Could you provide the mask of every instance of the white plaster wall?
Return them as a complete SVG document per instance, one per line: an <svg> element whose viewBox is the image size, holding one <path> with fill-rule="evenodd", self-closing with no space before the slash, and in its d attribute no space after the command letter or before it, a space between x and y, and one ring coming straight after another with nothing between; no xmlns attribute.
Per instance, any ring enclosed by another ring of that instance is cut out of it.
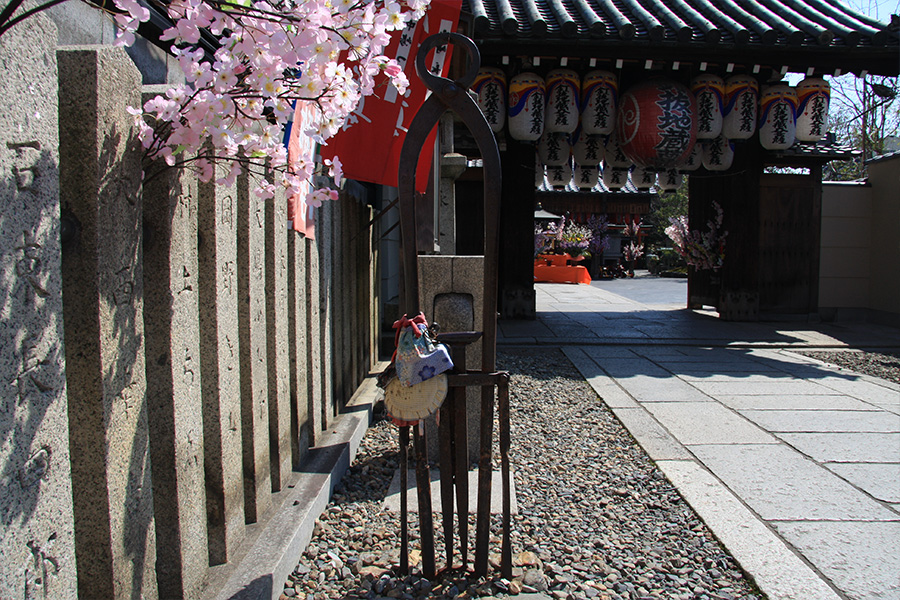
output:
<svg viewBox="0 0 900 600"><path fill-rule="evenodd" d="M872 188L868 185L854 182L845 183L823 183L819 304L820 308L851 308L862 309L870 307L871 269Z"/></svg>
<svg viewBox="0 0 900 600"><path fill-rule="evenodd" d="M872 186L871 227L871 253L870 266L871 270L869 298L870 302L869 307L875 310L900 315L900 152L869 164L869 180Z"/></svg>

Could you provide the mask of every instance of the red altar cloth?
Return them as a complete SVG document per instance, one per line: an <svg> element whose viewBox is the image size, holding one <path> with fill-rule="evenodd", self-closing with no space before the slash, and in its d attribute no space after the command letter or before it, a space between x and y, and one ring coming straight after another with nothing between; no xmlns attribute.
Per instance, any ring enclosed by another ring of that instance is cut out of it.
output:
<svg viewBox="0 0 900 600"><path fill-rule="evenodd" d="M567 266L567 261L571 260L571 256L567 254L560 255L539 255L534 264L534 278L535 282L581 283L588 284L592 281L586 266Z"/></svg>

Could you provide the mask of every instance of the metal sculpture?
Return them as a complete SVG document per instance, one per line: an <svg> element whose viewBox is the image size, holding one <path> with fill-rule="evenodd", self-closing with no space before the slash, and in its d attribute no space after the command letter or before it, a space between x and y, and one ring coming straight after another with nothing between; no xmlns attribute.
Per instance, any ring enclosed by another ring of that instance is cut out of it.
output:
<svg viewBox="0 0 900 600"><path fill-rule="evenodd" d="M442 333L436 338L449 346L456 369L448 376L450 392L441 409L438 431L439 437L443 526L448 568L453 568L453 492L455 486L458 511L458 530L463 569L467 562L468 532L468 462L465 387L470 386L482 387L474 570L477 575L487 574L490 513L491 468L494 388L498 388L499 432L503 488L501 574L511 578L512 563L510 531L510 509L509 448L510 442L508 373L495 371L501 172L499 152L493 133L479 107L467 91L479 72L480 54L470 38L456 33L440 33L423 40L416 57L416 73L432 93L412 120L401 150L398 178L404 291L404 312L412 316L420 312L416 239L415 194L415 168L428 135L446 110L452 110L470 130L481 152L484 172L485 249L484 276L483 332ZM421 536L422 574L430 578L435 575L435 554L425 428L419 423L413 432ZM426 68L425 59L429 51L451 43L466 49L470 61L465 75L456 81L434 75ZM406 502L406 471L409 425L400 428L401 512L401 539L400 572L408 573L408 516ZM482 370L466 372L466 345L482 339Z"/></svg>

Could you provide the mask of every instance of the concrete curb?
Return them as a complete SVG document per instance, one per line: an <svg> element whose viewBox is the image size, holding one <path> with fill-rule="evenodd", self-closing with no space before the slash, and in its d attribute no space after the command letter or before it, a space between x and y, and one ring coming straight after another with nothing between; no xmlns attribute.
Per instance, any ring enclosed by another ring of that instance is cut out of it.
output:
<svg viewBox="0 0 900 600"><path fill-rule="evenodd" d="M308 452L300 471L292 474L284 491L273 494L273 506L258 523L247 526L247 536L228 563L209 569L209 581L202 596L202 600L278 600L285 582L311 539L315 521L325 508L332 493L349 467L357 452L361 440L371 422L373 405L382 395L376 384L375 374L366 378L351 398L333 426L324 434L322 443ZM378 373L383 365L377 365L373 373Z"/></svg>

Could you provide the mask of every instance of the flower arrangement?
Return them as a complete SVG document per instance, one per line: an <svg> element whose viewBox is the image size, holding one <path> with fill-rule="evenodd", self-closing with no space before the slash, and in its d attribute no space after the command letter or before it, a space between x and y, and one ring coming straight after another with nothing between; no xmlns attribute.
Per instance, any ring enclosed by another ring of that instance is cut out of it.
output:
<svg viewBox="0 0 900 600"><path fill-rule="evenodd" d="M716 212L716 218L707 222L707 231L690 230L687 217L683 216L669 218L670 225L665 231L675 245L676 250L685 260L687 264L698 270L718 270L723 265L724 259L725 242L728 232L721 229L723 220L723 212L721 206L716 202L712 202Z"/></svg>
<svg viewBox="0 0 900 600"><path fill-rule="evenodd" d="M574 257L589 255L589 250L593 235L592 231L589 227L576 223L570 220L560 232L558 247L563 251Z"/></svg>
<svg viewBox="0 0 900 600"><path fill-rule="evenodd" d="M551 249L551 235L538 224L535 224L534 229L534 258L536 259L539 255L548 253Z"/></svg>
<svg viewBox="0 0 900 600"><path fill-rule="evenodd" d="M622 235L633 240L637 240L640 232L641 226L641 222L632 220L630 223L626 223L623 230Z"/></svg>
<svg viewBox="0 0 900 600"><path fill-rule="evenodd" d="M601 254L609 248L609 237L607 233L608 225L608 221L606 215L602 215L592 214L588 221L587 226L591 230L592 234L589 247L590 252L595 255Z"/></svg>
<svg viewBox="0 0 900 600"><path fill-rule="evenodd" d="M643 244L638 244L633 241L626 246L623 245L622 249L625 260L631 263L644 254Z"/></svg>

